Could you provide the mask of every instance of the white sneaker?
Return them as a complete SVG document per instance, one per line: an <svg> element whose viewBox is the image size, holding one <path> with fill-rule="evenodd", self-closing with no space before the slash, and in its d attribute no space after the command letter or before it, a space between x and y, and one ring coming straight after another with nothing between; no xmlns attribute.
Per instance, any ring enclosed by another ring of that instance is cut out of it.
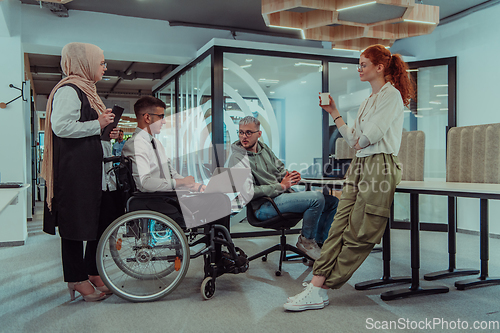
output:
<svg viewBox="0 0 500 333"><path fill-rule="evenodd" d="M285 310L294 311L302 311L312 309L321 309L325 307L322 296L320 296L320 292L322 288L316 287L310 283L306 287L304 291L293 297L293 300L284 304L283 306Z"/></svg>
<svg viewBox="0 0 500 333"><path fill-rule="evenodd" d="M325 306L329 305L329 300L326 289L321 288L321 289L319 292L319 293L323 300L323 302ZM299 294L298 295L289 297L287 299L287 303L292 302ZM305 281L302 285L307 288L307 286L310 284L306 282Z"/></svg>
<svg viewBox="0 0 500 333"><path fill-rule="evenodd" d="M308 239L306 238L301 235L300 234L297 242L296 245L297 248L307 254L311 259L315 260L319 259L321 254L321 250L314 239Z"/></svg>

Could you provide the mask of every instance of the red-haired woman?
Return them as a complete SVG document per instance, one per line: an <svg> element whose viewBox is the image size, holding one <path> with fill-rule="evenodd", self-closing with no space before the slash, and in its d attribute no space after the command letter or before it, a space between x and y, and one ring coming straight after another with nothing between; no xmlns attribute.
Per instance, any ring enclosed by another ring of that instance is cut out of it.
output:
<svg viewBox="0 0 500 333"><path fill-rule="evenodd" d="M384 232L396 188L401 179L401 169L396 156L400 148L404 117L404 105L408 105L414 91L413 84L408 76L406 64L399 55L394 55L382 45L372 45L362 52L359 61L358 72L361 81L369 81L373 93L361 104L355 121L350 128L345 124L332 98L329 105L321 107L330 114L343 137L356 151L356 155L351 164L336 214L327 239L322 247L321 256L313 266L313 278L304 291L293 297L289 297L283 308L292 311L300 311L312 309L320 309L329 304L327 289L339 289L348 280L369 254L375 244L379 243Z"/></svg>

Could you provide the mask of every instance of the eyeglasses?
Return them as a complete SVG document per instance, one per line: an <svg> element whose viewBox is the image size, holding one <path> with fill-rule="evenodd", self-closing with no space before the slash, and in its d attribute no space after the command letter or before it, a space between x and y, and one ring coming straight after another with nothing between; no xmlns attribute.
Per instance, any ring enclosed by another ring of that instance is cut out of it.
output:
<svg viewBox="0 0 500 333"><path fill-rule="evenodd" d="M357 70L360 71L364 71L362 70L368 66L369 65L363 64L361 65L357 65Z"/></svg>
<svg viewBox="0 0 500 333"><path fill-rule="evenodd" d="M148 115L153 116L157 116L161 118L159 119L164 119L165 115L166 114L161 114L147 113Z"/></svg>
<svg viewBox="0 0 500 333"><path fill-rule="evenodd" d="M249 131L251 130L246 131L242 131L238 130L237 132L239 135L240 136L244 136L249 137L258 132L260 131Z"/></svg>
<svg viewBox="0 0 500 333"><path fill-rule="evenodd" d="M368 66L365 64L361 64L363 65L357 65L357 70L360 71L364 71L362 70Z"/></svg>
<svg viewBox="0 0 500 333"><path fill-rule="evenodd" d="M105 62L100 63L100 66L104 66L102 67L107 68L107 63Z"/></svg>

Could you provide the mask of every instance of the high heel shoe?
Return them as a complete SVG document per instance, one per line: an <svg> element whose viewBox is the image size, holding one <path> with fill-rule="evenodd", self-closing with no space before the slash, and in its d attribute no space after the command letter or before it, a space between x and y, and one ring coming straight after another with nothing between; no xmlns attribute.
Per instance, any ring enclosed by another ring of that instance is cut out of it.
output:
<svg viewBox="0 0 500 333"><path fill-rule="evenodd" d="M71 297L71 301L75 300L76 299L75 295L75 291L78 291L82 296L84 300L90 302L99 301L106 298L106 294L98 290L94 289L94 292L86 295L83 295L80 291L76 290L76 286L77 286L86 282L90 283L89 279L84 281L76 282L68 282L68 289Z"/></svg>
<svg viewBox="0 0 500 333"><path fill-rule="evenodd" d="M106 294L107 295L112 295L113 292L105 285L99 286L95 285L97 284L94 282L98 280L94 278L96 277L91 277L90 276L89 281L95 288L97 290ZM99 277L98 282L103 283L101 279Z"/></svg>
<svg viewBox="0 0 500 333"><path fill-rule="evenodd" d="M101 292L107 294L105 295L110 295L114 293L106 286L104 285L99 287L96 286L95 289Z"/></svg>

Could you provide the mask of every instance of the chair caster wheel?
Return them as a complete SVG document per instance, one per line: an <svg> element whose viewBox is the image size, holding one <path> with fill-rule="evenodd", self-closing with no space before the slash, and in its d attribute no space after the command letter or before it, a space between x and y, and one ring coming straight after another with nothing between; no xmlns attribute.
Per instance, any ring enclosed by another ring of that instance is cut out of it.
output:
<svg viewBox="0 0 500 333"><path fill-rule="evenodd" d="M308 259L304 257L302 259L303 263L307 263L308 261Z"/></svg>
<svg viewBox="0 0 500 333"><path fill-rule="evenodd" d="M277 276L281 276L281 270L280 272L279 270L275 272L276 277Z"/></svg>
<svg viewBox="0 0 500 333"><path fill-rule="evenodd" d="M267 261L267 257L262 257L262 261L266 262Z"/></svg>
<svg viewBox="0 0 500 333"><path fill-rule="evenodd" d="M201 286L200 290L202 295L205 300L210 300L208 299L214 298L213 297L215 293L215 282L213 278L209 276L204 279L201 285Z"/></svg>

